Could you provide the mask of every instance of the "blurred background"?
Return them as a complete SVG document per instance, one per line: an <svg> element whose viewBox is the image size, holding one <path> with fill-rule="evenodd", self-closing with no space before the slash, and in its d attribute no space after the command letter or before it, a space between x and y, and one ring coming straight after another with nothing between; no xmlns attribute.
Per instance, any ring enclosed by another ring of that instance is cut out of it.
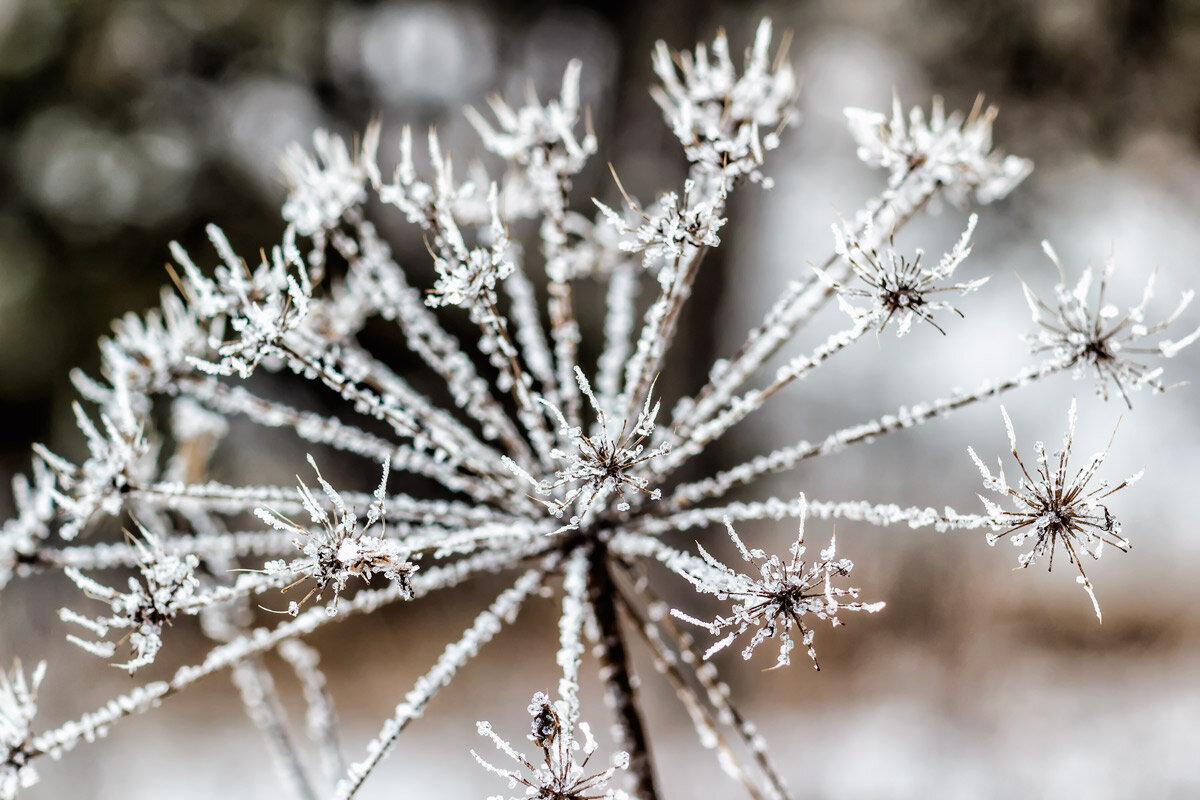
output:
<svg viewBox="0 0 1200 800"><path fill-rule="evenodd" d="M802 75L801 120L766 163L775 189L742 188L687 320L690 358L672 363L678 388L738 344L785 282L831 252L829 226L882 189L883 177L859 163L841 117L844 106L887 109L894 89L909 106L941 93L950 108L968 109L980 91L1001 108L995 135L1001 149L1034 159L1036 171L1008 201L983 209L966 277L993 276L983 291L955 301L967 319L950 321L946 338L922 325L908 337L871 339L781 396L710 454L715 466L1014 372L1030 360L1017 336L1029 325L1016 274L1047 295L1056 276L1038 243L1049 238L1069 270L1116 258L1113 300L1131 306L1152 270L1160 268L1152 322L1172 311L1181 291L1200 282L1200 4L1191 0L899 0L742 4L715 2L352 2L244 0L0 0L0 478L27 468L31 441L76 456L82 444L70 418L70 368L97 366L96 342L116 315L156 305L170 239L205 254L203 225L217 222L243 254L276 243L281 232L279 153L323 127L351 137L377 115L388 130L434 126L455 153L478 150L460 110L497 90L514 97L531 80L545 97L556 91L566 61L577 56L602 149L577 184L578 197L616 198L606 161L642 200L680 183L686 164L647 93L654 40L685 48L725 26L738 53L764 13L795 34L790 56ZM1122 417L1104 476L1115 482L1146 465L1147 477L1111 500L1135 549L1087 566L1106 614L1099 626L1067 563L1014 573L1016 550L972 537L838 525L839 551L854 560L865 598L888 600L886 612L816 633L824 668L769 671L769 650L747 665L732 651L718 661L742 703L761 724L799 798L1180 798L1200 796L1200 541L1191 494L1200 476L1197 386L1103 402L1090 379L1060 377L1005 399L1022 447L1061 439L1071 397L1079 399L1078 461L1102 448ZM45 769L33 797L265 797L274 791L264 749L222 676ZM553 609L538 603L441 697L363 796L384 798L420 789L465 799L504 789L469 758L478 716L520 739L531 677L553 686ZM964 450L1003 454L1008 447L996 403L817 462L757 487L757 491L981 510L978 477ZM429 613L356 620L318 637L346 725L351 758L444 644L501 586L427 601ZM54 616L67 585L42 579L12 585L0 602L0 657L53 658L42 721L72 717L129 684L127 677L68 650ZM740 796L698 747L683 714L642 659L665 797ZM910 225L896 243L940 255L964 227L966 214L950 207ZM247 479L289 481L304 447L272 439L269 454L237 455ZM429 271L421 239L402 227L390 231L402 263ZM1166 383L1195 379L1200 355L1196 348L1167 363ZM783 546L795 532L787 526L743 532ZM74 659L99 677L82 691L66 666ZM842 322L834 309L792 353ZM1195 310L1173 332L1180 337L1200 321ZM824 542L830 526L812 524L810 541Z"/></svg>

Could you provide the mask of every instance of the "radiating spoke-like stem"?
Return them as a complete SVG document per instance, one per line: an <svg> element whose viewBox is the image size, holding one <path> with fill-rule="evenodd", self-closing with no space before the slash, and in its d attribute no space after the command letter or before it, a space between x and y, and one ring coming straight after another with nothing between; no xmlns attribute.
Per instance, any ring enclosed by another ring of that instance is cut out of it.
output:
<svg viewBox="0 0 1200 800"><path fill-rule="evenodd" d="M1033 367L1027 367L1011 377L986 382L974 391L899 409L896 413L840 430L815 443L806 441L766 454L697 482L680 485L661 508L666 509L680 509L703 500L720 498L732 489L762 476L787 470L804 460L829 454L854 444L872 441L879 436L922 424L974 403L991 398L1070 368L1073 364L1068 360L1051 360Z"/></svg>
<svg viewBox="0 0 1200 800"><path fill-rule="evenodd" d="M596 650L601 666L601 676L605 684L608 699L617 717L618 726L622 739L618 744L630 757L629 769L634 777L636 796L642 800L655 800L659 797L648 737L643 724L633 677L630 671L624 635L620 627L614 598L616 590L611 573L607 548L602 542L597 542L589 555L589 598L599 630L600 637Z"/></svg>
<svg viewBox="0 0 1200 800"><path fill-rule="evenodd" d="M504 625L512 622L524 601L541 586L547 572L558 560L557 554L552 554L539 567L526 571L513 586L501 593L489 607L478 615L473 623L459 639L449 644L432 668L418 680L367 748L367 757L362 761L351 765L335 792L336 800L348 800L355 795L369 776L391 749L396 739L412 720L420 716L427 705L442 687L448 684L460 667L477 654L480 647L491 640Z"/></svg>

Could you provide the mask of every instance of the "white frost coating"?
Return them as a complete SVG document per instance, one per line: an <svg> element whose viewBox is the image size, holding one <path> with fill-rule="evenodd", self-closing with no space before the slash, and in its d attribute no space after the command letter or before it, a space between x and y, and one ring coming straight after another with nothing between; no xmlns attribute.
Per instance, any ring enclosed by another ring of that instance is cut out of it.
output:
<svg viewBox="0 0 1200 800"><path fill-rule="evenodd" d="M199 298L193 303L196 315L202 319L224 318L229 329L226 340L210 342L215 358L192 358L193 365L199 370L217 375L236 375L248 378L267 356L287 355L284 339L303 325L314 289L307 269L294 248L278 246L263 255L262 264L252 272L245 263L236 257L223 233L215 226L209 225L209 238L226 263L215 271L214 279L205 278L189 261L183 263L186 275L185 291Z"/></svg>
<svg viewBox="0 0 1200 800"><path fill-rule="evenodd" d="M514 108L498 95L489 96L488 103L496 119L495 126L473 108L466 109L467 118L479 134L484 146L492 152L521 166L537 192L552 199L558 194L560 176L576 174L582 169L588 157L596 151L597 142L589 123L583 137L574 132L581 116L580 89L581 61L571 60L565 69L559 97L542 105L530 84L524 106Z"/></svg>
<svg viewBox="0 0 1200 800"><path fill-rule="evenodd" d="M559 682L559 698L563 706L563 718L568 728L573 728L580 715L579 690L579 669L584 649L582 636L587 610L587 590L588 551L581 546L575 550L567 560L563 574L563 591L562 610L559 620L559 647L555 661L563 672Z"/></svg>
<svg viewBox="0 0 1200 800"><path fill-rule="evenodd" d="M68 639L85 650L103 658L112 658L119 643L127 642L134 654L128 662L115 665L132 673L141 667L153 662L162 645L163 628L170 625L179 614L196 614L213 601L201 594L195 572L200 560L194 554L176 555L165 552L157 538L141 527L141 539L133 539L137 551L141 579L129 578L128 591L123 593L90 579L73 567L66 567L64 572L88 597L108 603L113 614L106 617L90 618L65 608L60 609L59 616L63 621L80 625L103 641L91 641L68 634ZM111 630L126 631L117 643L102 640Z"/></svg>
<svg viewBox="0 0 1200 800"><path fill-rule="evenodd" d="M77 425L86 438L90 457L78 466L56 455L41 445L35 446L35 452L57 476L56 487L50 490L56 506L66 519L59 529L59 535L66 540L71 540L98 515L117 515L124 506L125 494L152 477L158 448L146 435L145 424L127 403L118 408L119 417L114 418L102 412L99 429L91 420L80 403L73 403L73 409Z"/></svg>
<svg viewBox="0 0 1200 800"><path fill-rule="evenodd" d="M554 466L554 476L538 479L531 475L510 459L505 459L506 466L519 478L532 486L539 496L556 496L554 500L539 501L556 517L562 518L567 508L572 511L569 521L559 532L578 527L594 503L603 496L616 494L618 511L628 510L630 506L625 493L627 489L643 493L656 500L661 497L661 489L651 488L648 479L634 474L639 465L669 453L669 444L647 450L644 442L653 432L660 405L648 396L632 427L626 418L618 430L602 408L582 370L576 366L576 377L581 394L587 398L597 416L593 433L587 435L578 427L570 425L560 410L546 404L558 419L560 433L574 448L574 452L564 452L556 448L549 451L549 460Z"/></svg>
<svg viewBox="0 0 1200 800"><path fill-rule="evenodd" d="M932 268L921 267L923 251L918 249L912 261L898 253L890 240L881 258L876 248L868 243L874 239L870 224L862 237L847 223L833 226L836 253L851 266L854 274L864 286L841 284L825 270L814 267L818 275L827 285L836 290L842 307L855 319L878 321L878 331L882 331L893 318L897 318L897 336L904 336L911 328L915 318L922 319L944 335L946 331L934 321L933 313L947 308L962 317L962 313L947 302L932 298L936 293L955 291L963 295L976 290L989 281L987 277L964 283L943 285L972 250L970 241L978 218L972 213L965 230L955 246ZM869 304L867 308L854 307L848 300L855 297L865 298Z"/></svg>
<svg viewBox="0 0 1200 800"><path fill-rule="evenodd" d="M761 389L752 390L731 399L725 408L715 414L708 421L696 426L687 441L653 467L659 475L666 475L700 452L707 445L719 438L735 425L760 408L767 399L793 382L800 379L858 340L874 325L875 317L859 317L853 328L833 333L811 353L798 356L776 370L773 382Z"/></svg>
<svg viewBox="0 0 1200 800"><path fill-rule="evenodd" d="M352 154L343 139L324 131L317 131L313 138L314 156L294 142L285 152L282 170L290 188L282 209L283 218L296 227L296 232L303 236L312 236L339 223L348 210L367 200L366 186L368 174L357 152ZM368 128L368 150L373 151L378 134L378 125Z"/></svg>
<svg viewBox="0 0 1200 800"><path fill-rule="evenodd" d="M38 736L25 732L8 774L104 734L114 723L233 665L256 691L251 704L303 796L315 753L294 746L268 678L255 666L275 647L296 670L326 777L346 776L350 794L399 733L527 595L557 593L557 692L530 707L549 772L527 769L516 748L496 744L520 769L497 771L536 793L603 796L611 774L581 770L592 739L578 719L583 640L598 642L600 675L619 720L617 737L639 797L657 794L650 755L656 725L641 718L636 645L639 634L720 763L755 799L789 796L756 729L730 702L730 688L666 611L656 590L672 573L731 597L743 614L700 623L721 633L805 641L811 616L857 607L858 600L830 582L849 565L830 550L808 565L797 542L790 559L742 552L765 576L741 575L689 544L688 530L721 522L804 517L997 533L1017 523L995 508L982 515L854 500L804 502L796 486L770 498L755 479L859 442L915 426L1074 366L1171 357L1200 336L1131 343L1161 329L1143 320L1148 294L1126 314L1104 301L1078 318L1099 329L1006 378L902 407L812 441L781 431L785 445L729 468L692 458L779 392L893 318L901 332L922 321L942 327L940 291L979 287L956 279L975 222L936 266L900 257L886 238L939 199L988 201L1016 185L1029 163L991 152L992 110L961 116L850 116L869 160L893 172L888 189L860 204L833 254L810 275L804 255L742 347L702 370L683 324L707 324L686 307L710 251L723 245L730 195L754 182L793 112L795 77L765 22L737 67L725 34L687 54L658 49L656 97L690 161L686 178L643 207L616 182L621 203L597 208L578 195L575 179L597 148L581 97L579 63L568 64L557 96L513 104L494 99L488 117L470 113L485 146L504 160L501 172L477 162L456 166L435 134L427 139L428 176L417 175L412 131L401 131L397 168L385 184L379 161L380 126L371 124L360 147L319 133L312 152L291 151L285 232L256 265L244 263L219 229L209 230L217 264L200 264L172 245L174 288L151 313L125 315L101 344L97 376L72 375L81 399L76 421L89 450L81 464L39 448L30 478L13 481L16 517L0 525L0 583L63 572L112 611L63 613L85 647L108 657L128 647L130 667L169 655L161 633L177 615L206 611L204 631L220 643L203 659ZM518 575L536 566L452 645L399 708L353 773L343 763L315 653L296 642L329 622L486 575ZM336 491L318 473L319 489L221 482L288 449L243 458L259 441L251 425L276 438L340 452L327 463L385 470L377 492ZM400 265L387 241L399 222L429 246L424 265ZM288 583L297 587L291 616L255 630L253 605L275 606ZM105 538L131 518L145 523L158 539L151 558L140 545ZM1121 366L1104 379L1159 387L1159 369ZM826 324L819 312L840 293L853 325ZM754 592L793 614L768 618L744 604ZM1087 308L1090 277L1062 295L1062 306ZM1038 323L1065 330L1055 309L1031 301ZM602 344L588 341L600 311L605 312ZM115 566L134 570L113 580L92 573ZM1051 530L1054 518L1042 514L1027 529ZM657 416L664 399L676 408L669 424ZM752 758L729 748L735 730ZM267 524L243 530L252 510ZM300 609L318 593L323 605Z"/></svg>
<svg viewBox="0 0 1200 800"><path fill-rule="evenodd" d="M702 248L720 246L718 232L728 220L722 216L728 191L724 183L719 183L716 193L709 197L695 200L696 186L694 179L685 181L682 202L675 192L665 192L649 210L642 210L633 200L627 200L632 211L640 220L640 224L631 225L627 218L599 201L594 201L608 224L621 234L620 249L628 253L641 254L644 268L656 271L658 282L667 290L676 279L675 266L684 260L685 255Z"/></svg>
<svg viewBox="0 0 1200 800"><path fill-rule="evenodd" d="M1106 543L1126 553L1131 545L1121 533L1121 526L1101 500L1142 478L1142 470L1112 488L1103 480L1088 488L1108 452L1108 447L1092 456L1087 465L1072 474L1068 467L1076 420L1076 402L1072 400L1068 416L1068 428L1061 451L1050 457L1041 441L1035 443L1036 469L1031 474L1018 454L1015 431L1006 411L1002 410L1012 453L1022 473L1016 486L1010 486L1000 463L994 475L972 449L967 450L983 476L985 488L1011 500L1016 508L1007 510L980 494L997 530L987 535L991 545L1007 535L1016 547L1023 547L1032 539L1032 547L1018 557L1019 566L1026 569L1039 558L1047 556L1052 570L1054 552L1060 545L1080 573L1077 579L1089 596L1099 620L1101 611L1092 586L1084 571L1082 553L1098 560Z"/></svg>
<svg viewBox="0 0 1200 800"><path fill-rule="evenodd" d="M707 499L721 498L733 487L746 484L761 476L790 469L804 460L837 452L852 444L872 441L878 436L922 424L946 415L957 409L1020 387L1070 367L1070 361L1052 359L1033 367L1025 367L1012 377L985 381L971 393L957 393L913 406L902 406L895 413L839 430L816 442L805 441L764 454L708 478L680 485L667 501L667 505L676 509Z"/></svg>
<svg viewBox="0 0 1200 800"><path fill-rule="evenodd" d="M137 688L106 703L98 709L35 737L29 748L31 755L50 754L55 757L75 747L81 740L90 742L107 734L113 724L123 718L156 707L164 697L184 689L197 681L248 657L268 651L289 639L309 634L326 623L360 613L369 613L402 599L410 599L396 584L385 589L360 591L343 606L338 616L329 616L324 609L312 608L273 629L258 628L232 641L213 648L202 663L179 668L170 681L156 681ZM451 588L481 572L494 571L498 565L536 555L546 548L516 548L512 553L486 553L469 557L443 567L434 567L413 577L412 598L419 597L438 589Z"/></svg>
<svg viewBox="0 0 1200 800"><path fill-rule="evenodd" d="M672 53L664 42L658 41L653 59L654 70L663 84L652 88L651 95L663 111L664 118L682 144L689 161L730 178L748 176L751 180L764 181L760 168L764 152L778 148L780 132L794 116L797 87L795 72L785 57L790 37L786 37L773 59L770 53L772 28L770 20L761 21L752 47L747 49L740 74L731 57L728 40L721 30L709 48L700 42L693 52Z"/></svg>
<svg viewBox="0 0 1200 800"><path fill-rule="evenodd" d="M323 772L330 780L340 775L346 767L338 738L338 724L332 698L328 691L325 677L319 667L319 654L317 650L295 639L282 642L278 649L279 655L291 666L300 682L306 705L305 721L309 738L319 746Z"/></svg>

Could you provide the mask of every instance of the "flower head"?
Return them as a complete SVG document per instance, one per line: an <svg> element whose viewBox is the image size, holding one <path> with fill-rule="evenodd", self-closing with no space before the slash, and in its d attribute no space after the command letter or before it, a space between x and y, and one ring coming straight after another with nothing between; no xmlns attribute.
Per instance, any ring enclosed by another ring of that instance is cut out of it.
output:
<svg viewBox="0 0 1200 800"><path fill-rule="evenodd" d="M857 601L859 588L833 586L833 578L847 576L854 567L849 559L835 557L835 539L820 553L819 560L807 565L804 559L804 521L802 516L798 539L790 548L791 559L785 561L775 554L769 557L760 549L748 549L727 519L725 528L744 561L758 567L758 576L740 573L722 563L697 544L701 556L709 569L695 569L682 573L698 590L724 599L735 598L731 614L705 622L673 609L674 616L705 628L715 635L730 630L705 653L705 659L730 645L737 636L754 628L754 634L742 653L744 659L749 660L755 648L768 638L779 638L780 650L776 667L788 666L795 643L791 628L798 629L800 642L806 647L816 669L820 669L813 644L815 633L805 622L808 615L839 625L838 612L843 611L877 612L885 606L884 602L868 603Z"/></svg>
<svg viewBox="0 0 1200 800"><path fill-rule="evenodd" d="M357 147L350 149L342 138L324 131L318 131L313 136L314 156L296 142L286 150L282 165L289 188L289 193L282 209L283 218L296 227L297 234L312 236L336 225L348 209L366 201L367 170L359 156L360 151ZM378 136L378 125L372 125L368 130L368 138ZM369 152L375 147L372 141L363 148Z"/></svg>
<svg viewBox="0 0 1200 800"><path fill-rule="evenodd" d="M467 108L467 118L479 134L484 145L491 151L524 167L540 192L558 192L556 177L576 174L596 150L597 142L589 121L584 136L578 137L574 130L581 114L580 91L581 61L571 60L564 73L559 97L542 104L530 84L525 105L515 109L500 96L492 96L487 100L497 121L495 126L473 108Z"/></svg>
<svg viewBox="0 0 1200 800"><path fill-rule="evenodd" d="M1145 323L1145 313L1153 294L1155 278L1153 272L1147 283L1140 302L1122 314L1116 306L1106 302L1106 289L1115 267L1112 258L1107 262L1099 281L1095 307L1089 306L1088 298L1094 279L1093 270L1085 269L1075 287L1068 289L1064 270L1058 256L1048 242L1043 242L1043 249L1058 269L1059 281L1055 288L1056 307L1052 308L1037 297L1028 286L1023 284L1026 299L1039 329L1027 337L1034 352L1050 352L1076 366L1076 377L1080 376L1089 366L1094 369L1098 380L1097 391L1106 399L1110 381L1130 407L1128 392L1146 387L1158 393L1169 388L1161 382L1162 368L1151 368L1140 362L1141 356L1156 355L1170 358L1200 337L1200 327L1179 341L1164 340L1152 346L1137 346L1138 342L1161 332L1179 317L1190 304L1195 294L1191 290L1184 292L1174 312L1160 322L1152 325Z"/></svg>
<svg viewBox="0 0 1200 800"><path fill-rule="evenodd" d="M753 180L763 181L760 171L764 151L779 147L778 130L787 124L793 114L797 86L795 73L786 57L789 37L785 37L774 58L770 56L772 27L768 19L758 26L753 46L747 50L741 75L731 59L727 37L722 30L712 42L711 52L701 43L694 52L673 53L660 41L654 55L652 66L664 85L652 88L652 96L661 108L667 121L682 144L689 160L730 178L748 176Z"/></svg>
<svg viewBox="0 0 1200 800"><path fill-rule="evenodd" d="M825 282L839 290L841 298L862 297L871 303L866 310L849 308L854 317L874 316L878 319L880 332L899 314L897 335L902 336L909 331L915 318L921 318L941 333L946 333L934 320L933 313L947 308L962 317L961 311L946 302L933 299L931 295L955 290L963 294L976 290L988 281L988 277L952 285L941 285L965 259L971 250L970 239L978 218L971 214L966 229L953 249L932 269L921 266L923 251L919 249L911 260L897 252L892 240L881 257L877 250L864 247L862 240L871 238L869 232L861 239L845 226L834 226L837 252L850 266L863 285L840 286L822 270L816 270Z"/></svg>
<svg viewBox="0 0 1200 800"><path fill-rule="evenodd" d="M86 437L90 457L78 466L39 445L34 449L56 475L56 488L50 490L55 504L67 520L59 532L64 539L72 539L99 514L116 514L123 506L127 495L154 473L157 450L146 433L143 421L134 416L128 404L117 411L125 411L115 418L101 412L99 427L92 421L79 403L74 403L73 408L77 425Z"/></svg>
<svg viewBox="0 0 1200 800"><path fill-rule="evenodd" d="M500 768L486 761L472 749L472 755L486 769L509 780L510 788L525 786L524 794L509 799L538 798L542 800L622 800L627 797L625 792L606 786L616 771L628 767L628 755L620 752L614 757L612 765L602 771L587 776L586 767L598 746L586 722L577 723L584 737L583 743L577 741L564 713L541 692L534 695L528 709L532 719L532 730L528 737L543 753L541 764L535 765L496 733L487 721L477 723L478 733L490 738L498 749L521 766L525 772ZM504 800L503 795L495 795L488 800ZM583 758L577 761L577 755L581 750Z"/></svg>
<svg viewBox="0 0 1200 800"><path fill-rule="evenodd" d="M850 129L858 144L858 157L869 165L882 167L890 172L889 185L895 191L903 186L915 196L926 194L930 187L939 186L947 200L960 207L973 197L977 202L988 203L1006 196L1032 171L1032 163L1026 159L992 150L992 126L998 112L996 105L983 108L981 98L967 116L955 111L947 116L941 97L934 97L928 120L921 107L913 107L907 116L896 95L890 119L883 113L855 108L845 109Z"/></svg>
<svg viewBox="0 0 1200 800"><path fill-rule="evenodd" d="M567 529L577 527L593 504L602 496L617 495L616 511L628 511L630 507L625 495L627 489L643 493L656 500L661 497L661 489L650 487L649 479L635 473L638 466L670 451L670 445L665 443L648 451L644 442L653 433L660 403L652 404L649 394L632 428L627 419L615 433L610 418L600 406L588 380L580 368L576 366L575 373L580 390L592 406L597 418L593 432L588 436L581 428L571 426L561 412L550 406L559 419L561 433L575 446L575 452L553 449L549 456L559 465L553 476L537 480L509 458L505 462L511 471L533 485L538 495L559 495L555 500L541 502L557 517L562 517L566 509L574 507Z"/></svg>
<svg viewBox="0 0 1200 800"><path fill-rule="evenodd" d="M626 202L642 222L634 228L622 215L598 201L594 201L610 225L624 235L620 243L620 250L642 254L644 266L648 268L659 266L658 278L661 285L668 287L677 278L671 265L678 262L688 249L695 250L719 246L718 232L728 219L720 216L727 194L726 188L722 184L711 199L693 201L694 181L688 179L685 183L682 201L674 192L665 192L649 210L644 210L626 195Z"/></svg>
<svg viewBox="0 0 1200 800"><path fill-rule="evenodd" d="M1068 465L1076 424L1076 405L1073 400L1069 412L1069 425L1062 449L1051 458L1041 441L1034 444L1038 467L1031 474L1017 451L1015 432L1006 411L1002 408L1012 453L1023 474L1016 487L1008 485L1002 465L994 476L970 447L968 452L983 475L985 488L1012 498L1016 509L1005 510L984 496L980 496L999 529L987 535L991 546L1007 535L1015 546L1022 547L1031 539L1033 546L1017 558L1021 568L1027 568L1040 557L1048 556L1051 570L1055 550L1061 545L1071 563L1076 565L1080 574L1077 579L1091 598L1096 615L1101 618L1099 605L1082 563L1083 553L1098 560L1106 543L1124 552L1131 546L1121 534L1121 526L1101 501L1142 477L1139 472L1111 488L1103 480L1089 487L1109 448L1093 455L1086 466L1071 474Z"/></svg>
<svg viewBox="0 0 1200 800"><path fill-rule="evenodd" d="M264 570L270 574L292 573L301 575L299 582L312 577L316 583L303 599L290 605L289 612L295 616L301 605L314 595L320 600L326 588L332 588L333 597L326 609L330 615L336 614L339 596L349 580L357 577L368 583L376 573L397 582L405 595L411 594L410 577L417 570L398 543L367 532L383 519L389 464L384 462L381 481L368 510L365 524L360 526L358 517L341 496L321 475L311 455L307 458L317 475L317 479L332 507L332 514L319 502L301 479L298 490L302 505L318 528L312 530L270 510L256 509L257 516L277 530L297 534L293 542L303 555L289 562L280 560L266 563Z"/></svg>
<svg viewBox="0 0 1200 800"><path fill-rule="evenodd" d="M37 711L37 692L46 672L46 662L40 662L31 677L27 680L18 660L8 675L0 671L0 798L7 800L16 796L18 789L27 788L37 783L38 777L36 770L28 761L31 742L31 725Z"/></svg>
<svg viewBox="0 0 1200 800"><path fill-rule="evenodd" d="M102 640L88 641L70 634L69 640L87 651L104 658L111 658L119 646L128 642L134 654L128 662L116 665L131 672L153 662L163 644L163 632L180 614L197 613L204 605L195 571L199 564L198 557L190 554L181 556L165 552L155 536L140 526L141 539L129 535L139 554L140 580L130 577L126 593L104 585L69 566L64 572L90 598L109 603L112 614L106 617L90 618L66 608L59 609L59 617L65 621L83 626ZM118 642L103 641L112 629L127 631Z"/></svg>

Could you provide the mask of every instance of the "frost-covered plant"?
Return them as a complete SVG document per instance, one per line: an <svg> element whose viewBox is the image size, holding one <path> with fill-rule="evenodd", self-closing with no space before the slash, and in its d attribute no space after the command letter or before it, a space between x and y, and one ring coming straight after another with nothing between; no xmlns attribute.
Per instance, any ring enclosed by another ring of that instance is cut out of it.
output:
<svg viewBox="0 0 1200 800"><path fill-rule="evenodd" d="M37 447L31 477L14 480L17 515L0 527L0 583L60 570L113 613L98 618L65 609L62 617L96 635L76 642L107 660L128 642L130 670L166 660L175 619L196 614L213 646L203 660L146 683L65 724L39 724L33 715L41 668L28 681L18 667L0 685L0 798L36 781L32 764L105 734L122 718L149 710L207 676L227 669L296 797L352 797L443 686L535 596L559 596L557 696L535 695L530 711L540 763L480 726L517 768L483 764L526 795L559 800L659 795L630 649L642 643L726 771L755 798L789 797L780 769L707 658L747 632L746 655L768 638L778 639L780 667L798 639L813 657L814 624L850 610L879 611L840 581L854 565L830 546L807 564L801 539L784 555L744 543L732 526L749 520L832 520L985 532L1034 545L1021 564L1062 547L1072 561L1127 543L1102 500L1114 491L1092 482L1103 456L1072 476L1067 470L1070 436L1055 464L1038 445L1038 469L1013 487L981 466L987 485L1012 498L1015 511L989 503L986 515L791 494L743 501L734 495L766 476L1087 364L1122 390L1165 387L1150 357L1170 358L1200 335L1139 346L1166 326L1143 323L1150 293L1124 317L1104 303L1089 311L1086 278L1053 309L1030 296L1043 360L1008 376L767 453L707 476L694 468L697 456L776 394L870 334L893 324L901 335L918 319L954 335L934 313L953 309L934 294L981 289L982 280L951 283L968 254L977 218L932 269L894 246L895 233L922 209L996 201L1018 186L1032 165L992 149L993 108L947 115L937 100L931 112L846 112L863 160L888 171L887 188L836 229L832 256L789 282L737 351L713 364L690 395L675 396L657 380L667 358L695 359L677 342L681 313L726 222L728 198L748 184L771 185L763 170L794 115L795 74L764 21L739 68L724 33L689 54L656 49L654 94L690 165L683 185L644 205L614 185L624 203L572 209L572 182L598 148L578 95L581 64L568 64L559 96L469 114L486 147L507 164L501 175L473 162L460 179L434 133L428 138L429 169L419 167L407 128L391 175L381 166L378 125L355 145L318 133L314 154L289 151L283 239L251 269L216 227L208 230L220 263L206 269L174 245L173 283L157 310L120 319L101 347L101 377L78 376L77 419L89 452L80 465ZM346 763L326 682L305 636L336 621L427 596L494 573L515 577L401 698L358 760ZM375 492L337 488L318 473L319 494L304 485L236 485L216 480L224 450L237 454L233 420L289 431L310 451L336 451L384 471ZM598 746L582 718L578 676L590 643L615 717L612 768L587 767ZM368 214L391 208L420 232L432 257L431 278L419 280L400 266ZM266 655L275 652L297 673L320 761L305 758L286 722ZM367 346L367 323L391 324L427 373L413 383ZM713 546L687 550L679 533L723 524L753 576L727 567ZM807 350L776 357L835 298L851 317ZM726 604L711 621L662 601L674 579ZM271 382L307 381L341 400L335 414L304 409ZM587 302L605 310L600 347L585 349L576 309ZM679 617L723 636L706 654L696 650ZM138 539L105 541L106 520L139 525ZM287 590L309 585L282 618L254 612L279 609ZM521 220L537 221L535 248L513 238ZM96 576L111 569L137 572L123 583Z"/></svg>

